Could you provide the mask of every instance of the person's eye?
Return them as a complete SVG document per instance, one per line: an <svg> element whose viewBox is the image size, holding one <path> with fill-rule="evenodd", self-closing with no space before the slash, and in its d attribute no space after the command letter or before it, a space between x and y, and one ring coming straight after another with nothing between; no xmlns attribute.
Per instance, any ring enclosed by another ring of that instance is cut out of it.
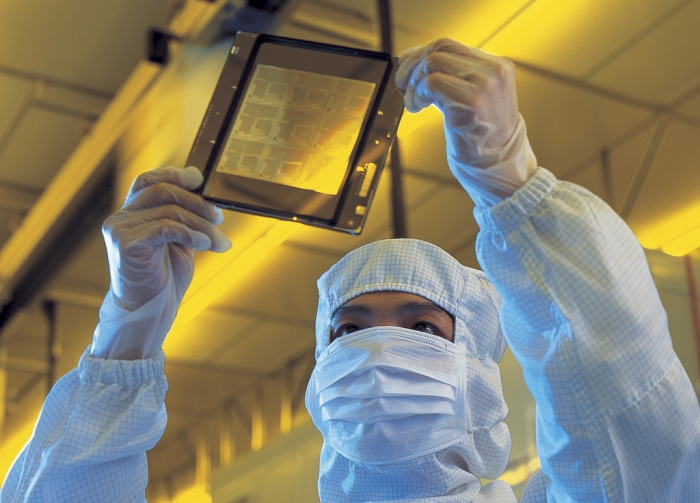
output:
<svg viewBox="0 0 700 503"><path fill-rule="evenodd" d="M435 327L431 324L424 322L418 322L413 325L412 329L418 331L434 335L440 335Z"/></svg>
<svg viewBox="0 0 700 503"><path fill-rule="evenodd" d="M334 330L331 338L331 342L338 338L355 332L361 329L357 324L344 324Z"/></svg>

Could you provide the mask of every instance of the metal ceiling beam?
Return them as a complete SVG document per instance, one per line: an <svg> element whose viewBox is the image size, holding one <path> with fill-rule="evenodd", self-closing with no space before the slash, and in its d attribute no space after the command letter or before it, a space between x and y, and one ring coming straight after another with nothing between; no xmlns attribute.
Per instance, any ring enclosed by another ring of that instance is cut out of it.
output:
<svg viewBox="0 0 700 503"><path fill-rule="evenodd" d="M614 51L610 52L607 56L601 59L586 71L586 73L580 79L587 80L596 74L622 54L650 34L650 32L658 27L679 11L695 0L685 0L680 3L671 6L671 8L664 13L655 17L647 24L637 31L637 33L616 47Z"/></svg>
<svg viewBox="0 0 700 503"><path fill-rule="evenodd" d="M12 409L8 412L13 412L21 403L41 382L45 381L45 374L41 373L37 373L27 380L23 386L18 389L14 396L10 397L8 396L6 401L8 405L12 405Z"/></svg>
<svg viewBox="0 0 700 503"><path fill-rule="evenodd" d="M522 70L530 72L550 80L564 84L568 86L580 89L627 105L646 110L657 112L664 108L664 105L649 102L637 98L631 97L604 87L588 83L567 75L563 74L520 60L510 58L516 68Z"/></svg>
<svg viewBox="0 0 700 503"><path fill-rule="evenodd" d="M619 215L626 221L629 217L633 206L637 198L658 148L669 121L670 114L666 111L662 111L657 114L654 126L641 157L632 176L632 180L620 204Z"/></svg>
<svg viewBox="0 0 700 503"><path fill-rule="evenodd" d="M533 4L538 0L530 0L525 4L523 5L506 20L475 47L481 48L500 33Z"/></svg>
<svg viewBox="0 0 700 503"><path fill-rule="evenodd" d="M60 286L55 284L43 292L43 299L54 301L62 305L90 309L99 310L103 302L105 294L105 290L102 286L97 284L83 285L82 288L72 286L66 287L66 281L62 281Z"/></svg>
<svg viewBox="0 0 700 503"><path fill-rule="evenodd" d="M48 366L45 360L35 360L24 358L13 357L8 359L5 365L6 370L14 372L21 372L37 374L46 374ZM2 343L0 343L0 348L2 347Z"/></svg>
<svg viewBox="0 0 700 503"><path fill-rule="evenodd" d="M326 36L332 37L340 43L363 48L376 49L379 44L379 38L373 28L374 19L358 9L347 8L335 3L317 0L307 2L311 8L301 8L294 11L286 20L290 25Z"/></svg>
<svg viewBox="0 0 700 503"><path fill-rule="evenodd" d="M37 85L33 85L25 94L17 107L15 112L12 116L8 118L6 127L0 131L0 151L2 151L8 142L12 134L19 124L31 105L35 97Z"/></svg>
<svg viewBox="0 0 700 503"><path fill-rule="evenodd" d="M608 142L601 147L612 151L616 148L622 145L654 124L654 118L653 116L641 121ZM563 180L571 180L581 172L587 168L592 164L600 161L600 151L596 151L566 170L557 176Z"/></svg>
<svg viewBox="0 0 700 503"><path fill-rule="evenodd" d="M75 92L95 97L109 101L115 96L113 94L97 89L86 87L75 83L62 80L31 72L28 72L3 65L0 65L0 73L14 78L34 82L42 82L46 85L51 85Z"/></svg>
<svg viewBox="0 0 700 503"><path fill-rule="evenodd" d="M105 217L107 211L112 208L113 192L112 177L108 174L103 180L92 189L91 193L81 195L81 205L72 209L69 220L63 222L52 230L52 234L45 237L40 250L35 249L33 260L28 268L23 271L22 275L18 275L12 289L5 292L5 298L0 299L0 338L4 326L18 310L24 307L44 286L84 237L89 232ZM53 385L52 362L50 357L49 387ZM53 314L50 307L47 313L51 324Z"/></svg>
<svg viewBox="0 0 700 503"><path fill-rule="evenodd" d="M28 212L41 194L41 191L17 185L5 183L0 183L0 211L13 212L24 214Z"/></svg>

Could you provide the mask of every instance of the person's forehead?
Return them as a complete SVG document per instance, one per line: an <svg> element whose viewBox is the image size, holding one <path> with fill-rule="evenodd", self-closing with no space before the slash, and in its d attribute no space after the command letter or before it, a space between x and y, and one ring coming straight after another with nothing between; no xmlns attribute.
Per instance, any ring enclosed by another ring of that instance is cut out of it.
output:
<svg viewBox="0 0 700 503"><path fill-rule="evenodd" d="M348 312L360 312L364 310L368 312L382 310L389 310L398 309L408 306L417 309L423 308L428 309L436 309L446 313L445 310L431 301L421 296L407 292L391 291L377 291L362 294L350 299L337 309L333 316Z"/></svg>
<svg viewBox="0 0 700 503"><path fill-rule="evenodd" d="M361 294L347 301L344 305L350 305L364 303L380 302L383 303L398 303L408 301L421 301L432 302L421 296L407 292L395 291L375 291Z"/></svg>

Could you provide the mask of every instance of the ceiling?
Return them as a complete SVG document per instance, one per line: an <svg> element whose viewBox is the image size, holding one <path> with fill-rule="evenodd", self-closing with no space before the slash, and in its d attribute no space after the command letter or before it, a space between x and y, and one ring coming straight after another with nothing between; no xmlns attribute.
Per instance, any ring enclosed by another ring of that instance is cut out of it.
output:
<svg viewBox="0 0 700 503"><path fill-rule="evenodd" d="M120 201L134 174L165 163L183 164L231 40L215 41L210 31L244 4L193 0L0 1L0 299L7 304L22 285L65 244L54 269L42 269L46 281L28 290L26 302L11 313L0 334L7 378L1 452L26 438L46 390L47 375L58 377L72 368L91 339L101 299L109 287L108 269L99 230L104 205L119 203L94 195L98 189ZM432 0L392 1L394 53L445 35L515 60L520 105L539 164L601 196L626 219L644 245L656 247L693 226L677 215L700 214L700 52L700 0ZM172 491L179 481L194 477L196 452L204 430L209 439L214 469L221 460L219 428L223 418L232 424L237 456L308 419L303 409L304 383L311 369L316 296L315 279L343 254L364 243L392 236L391 189L386 170L363 233L356 237L294 224L283 226L264 218L228 213L222 228L234 241L234 249L223 257L197 256L197 275L183 307L191 321L178 324L166 343L169 425L162 442L150 453L151 491ZM477 227L471 215L472 203L448 172L439 114L430 109L403 121L399 139L408 235L438 244L467 265L477 267L473 249ZM375 0L290 0L270 29L279 35L374 49L381 47ZM525 456L528 447L530 407L518 367L509 355L503 364L506 399L511 403L514 455ZM143 62L146 31L153 26L166 27L184 40L170 45L174 56L165 68ZM249 264L238 260L252 245L259 246ZM106 172L115 176L113 185L99 185ZM83 230L68 237L70 226Z"/></svg>

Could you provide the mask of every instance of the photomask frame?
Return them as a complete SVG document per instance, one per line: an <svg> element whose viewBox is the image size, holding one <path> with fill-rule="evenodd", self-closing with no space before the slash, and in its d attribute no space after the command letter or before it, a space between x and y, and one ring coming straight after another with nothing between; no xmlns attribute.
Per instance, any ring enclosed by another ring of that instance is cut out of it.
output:
<svg viewBox="0 0 700 503"><path fill-rule="evenodd" d="M226 209L298 222L358 235L362 230L403 110L403 93L395 86L394 75L398 67L398 59L382 53L267 35L238 32L185 165L199 168L205 179L198 192L218 206Z"/></svg>

